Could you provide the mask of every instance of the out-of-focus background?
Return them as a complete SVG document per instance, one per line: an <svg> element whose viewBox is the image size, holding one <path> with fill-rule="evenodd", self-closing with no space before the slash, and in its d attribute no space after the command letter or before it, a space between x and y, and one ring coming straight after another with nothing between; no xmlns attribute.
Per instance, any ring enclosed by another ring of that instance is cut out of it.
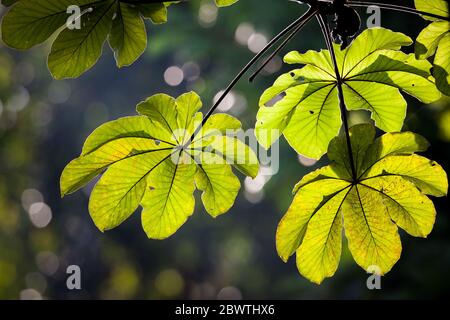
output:
<svg viewBox="0 0 450 320"><path fill-rule="evenodd" d="M286 0L241 0L237 5L218 10L211 0L194 0L169 8L169 23L158 26L148 25L150 47L132 67L117 69L111 52L106 47L99 63L79 79L59 81L52 80L45 63L49 43L26 52L13 51L0 44L0 299L169 299L176 298L199 299L265 299L362 298L366 299L433 298L448 295L450 288L450 223L448 199L435 199L438 215L434 230L428 239L416 239L402 233L403 249L402 258L388 275L382 279L382 291L369 291L366 286L367 274L354 263L345 245L339 269L334 277L317 287L297 273L294 258L286 265L277 257L274 240L277 223L292 200L291 189L304 174L326 163L326 159L316 163L300 157L283 140L281 144L281 168L277 175L242 181L243 188L232 211L215 220L208 216L197 200L196 214L172 237L164 241L148 240L141 227L139 212L115 230L102 234L92 223L87 206L91 186L61 200L59 193L59 176L65 165L79 154L83 141L92 130L104 122L126 115L134 115L136 103L155 93L164 92L175 96L190 90L198 91L207 107L239 70L271 37L304 12L305 7ZM427 137L433 145L426 155L449 169L450 149L450 99L426 106L408 98L409 107L405 130L412 130ZM277 57L253 85L243 79L219 110L238 116L247 128L253 127L260 93L287 67L282 66L281 57ZM382 25L415 37L427 23L419 17L383 11L381 17ZM285 51L318 49L324 46L316 21L310 23ZM69 291L66 286L67 265L79 265L82 272L82 290ZM368 115L362 113L352 115L352 121L362 121ZM369 16L363 9L361 14L364 24ZM413 1L402 1L411 6Z"/></svg>

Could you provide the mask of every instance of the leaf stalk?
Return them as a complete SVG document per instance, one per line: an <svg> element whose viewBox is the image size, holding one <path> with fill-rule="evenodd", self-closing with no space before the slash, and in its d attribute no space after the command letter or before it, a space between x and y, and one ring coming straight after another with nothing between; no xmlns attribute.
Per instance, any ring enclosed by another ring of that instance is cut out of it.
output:
<svg viewBox="0 0 450 320"><path fill-rule="evenodd" d="M353 156L352 148L349 130L349 126L347 116L347 108L346 108L343 90L343 80L340 74L334 49L330 30L326 20L322 14L318 14L317 17L319 24L321 28L329 51L331 56L336 77L340 108L342 121L344 126L348 152L352 174L353 182L356 183L357 181L357 172Z"/></svg>
<svg viewBox="0 0 450 320"><path fill-rule="evenodd" d="M422 11L412 8L404 6L382 3L375 2L359 1L348 1L347 4L352 7L362 7L377 6L381 8L400 12L411 13L413 14L425 16L442 20L446 21L450 21L450 17L446 17L439 15L427 12Z"/></svg>
<svg viewBox="0 0 450 320"><path fill-rule="evenodd" d="M257 76L267 65L281 50L285 48L287 44L291 41L294 36L298 34L309 21L316 15L318 11L316 9L312 9L305 14L304 19L302 22L297 25L297 26L274 51L262 64L251 76L249 79L249 82L253 82L253 81Z"/></svg>
<svg viewBox="0 0 450 320"><path fill-rule="evenodd" d="M278 34L257 54L245 65L237 75L230 83L224 91L210 109L205 116L201 123L196 129L186 144L186 147L192 142L195 137L200 131L204 125L220 104L231 91L235 86L238 82L253 65L274 45L282 38L303 23L306 19L310 19L316 13L314 9L310 8L305 14L298 18Z"/></svg>

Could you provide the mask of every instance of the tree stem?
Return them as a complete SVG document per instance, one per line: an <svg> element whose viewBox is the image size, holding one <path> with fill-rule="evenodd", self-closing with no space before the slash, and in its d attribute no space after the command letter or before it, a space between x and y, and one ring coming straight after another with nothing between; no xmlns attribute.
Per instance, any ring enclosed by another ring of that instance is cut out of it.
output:
<svg viewBox="0 0 450 320"><path fill-rule="evenodd" d="M307 23L317 14L317 10L311 10L304 16L304 20L300 23L297 26L283 41L275 50L262 64L250 77L249 80L251 83L256 77L266 66L280 51L286 47L286 46L298 32L300 32Z"/></svg>
<svg viewBox="0 0 450 320"><path fill-rule="evenodd" d="M351 168L353 181L356 182L357 178L357 174L353 156L351 141L349 132L349 128L347 116L347 109L345 103L343 89L343 81L341 77L337 62L329 27L326 20L322 14L318 14L317 17L321 28L329 51L331 56L335 72L340 105L341 117L343 122L345 133L347 145L347 149Z"/></svg>
<svg viewBox="0 0 450 320"><path fill-rule="evenodd" d="M447 21L450 21L450 17L446 17L435 14L422 11L413 8L397 5L381 3L374 2L358 1L349 1L346 3L350 6L355 7L360 7L377 6L381 8L386 9L402 12L410 13L418 15L428 16L429 17Z"/></svg>
<svg viewBox="0 0 450 320"><path fill-rule="evenodd" d="M224 99L231 91L238 82L244 75L265 53L276 43L287 34L288 34L293 30L307 18L310 16L313 9L309 7L309 10L303 15L297 19L288 26L277 35L257 54L248 62L232 81L218 99L213 105L207 113L201 123L196 129L186 144L186 146L190 144L206 122L213 113Z"/></svg>

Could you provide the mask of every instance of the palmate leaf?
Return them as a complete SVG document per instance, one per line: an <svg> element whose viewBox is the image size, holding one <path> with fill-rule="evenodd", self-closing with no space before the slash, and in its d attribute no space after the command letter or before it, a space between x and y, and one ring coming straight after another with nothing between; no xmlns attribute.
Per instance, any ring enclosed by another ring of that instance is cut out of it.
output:
<svg viewBox="0 0 450 320"><path fill-rule="evenodd" d="M414 237L426 237L432 230L435 220L436 211L432 202L426 195L440 197L447 194L448 184L446 173L437 163L413 153L424 151L428 148L428 142L420 136L410 132L398 133L388 133L374 140L375 128L368 124L356 125L350 129L352 149L358 178L354 182L349 166L347 146L345 137L337 137L330 143L328 155L332 163L304 177L294 189L295 197L290 207L278 226L276 240L278 255L286 262L292 254L297 253L297 265L300 273L313 282L320 283L327 277L332 277L337 269L341 253L343 228L349 244L349 248L356 262L364 269L374 266L383 274L387 273L400 257L402 247L398 232L398 226Z"/></svg>
<svg viewBox="0 0 450 320"><path fill-rule="evenodd" d="M341 50L337 44L335 48L340 73L342 78L345 101L349 110L365 109L370 111L377 127L387 132L395 132L401 130L406 114L407 104L400 90L426 103L433 102L441 97L430 75L431 64L425 60L416 60L414 56L397 51L403 46L412 44L412 40L405 35L381 28L367 29L359 35L348 48ZM323 50L319 52L309 51L304 54L292 52L285 57L285 62L291 64L305 64L303 68L294 70L279 77L272 86L264 92L260 100L260 105L256 125L256 133L258 140L264 147L269 148L282 133L291 146L299 153L310 158L319 159L326 151L329 143L338 133L341 127L341 119L336 78L329 50ZM268 106L269 102L281 95L282 99L272 106Z"/></svg>
<svg viewBox="0 0 450 320"><path fill-rule="evenodd" d="M246 145L235 137L224 134L226 130L239 130L242 124L233 117L223 114L212 115L191 142L190 137L203 119L203 115L198 111L202 105L199 97L192 91L175 99L167 95L159 94L151 97L138 105L137 110L140 116L126 117L102 125L87 138L80 157L70 162L64 170L61 177L61 192L63 196L76 191L98 175L103 174L93 189L89 203L89 211L96 226L102 231L115 228L128 218L139 206L143 205L142 220L143 227L149 238L164 239L175 233L193 213L195 201L193 193L196 188L203 191L202 200L206 210L211 216L216 217L228 211L232 206L240 188L240 181L232 172L231 165L248 176L255 177L259 169L257 158L253 151Z"/></svg>
<svg viewBox="0 0 450 320"><path fill-rule="evenodd" d="M13 1L9 0L2 2L11 8L4 16L2 22L2 39L9 47L25 50L42 43L56 33L57 35L53 43L48 59L48 66L54 78L58 79L78 77L92 67L100 58L104 44L107 39L114 53L118 67L129 66L139 58L147 47L147 33L143 19L149 19L155 24L167 22L167 7L179 1L105 0L25 0ZM71 14L67 13L67 8L74 5L78 6L83 14L79 17L81 28L72 30L67 27L67 22ZM231 5L233 1L217 0L218 5L222 6Z"/></svg>
<svg viewBox="0 0 450 320"><path fill-rule="evenodd" d="M415 0L416 8L421 11L448 18L445 20L424 16L425 19L432 21L430 25L425 28L419 35L416 41L416 45L415 49L417 58L425 59L434 56L434 61L433 74L436 79L436 85L441 91L443 93L450 96L450 11L448 1L442 0Z"/></svg>

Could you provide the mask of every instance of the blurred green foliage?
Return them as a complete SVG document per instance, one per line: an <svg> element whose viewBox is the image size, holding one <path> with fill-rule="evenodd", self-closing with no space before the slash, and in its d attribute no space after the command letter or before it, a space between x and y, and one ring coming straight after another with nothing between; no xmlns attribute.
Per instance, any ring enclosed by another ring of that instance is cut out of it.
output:
<svg viewBox="0 0 450 320"><path fill-rule="evenodd" d="M156 27L149 25L152 35L148 50L133 66L117 71L112 53L106 53L94 68L77 80L53 81L45 65L45 45L24 53L0 46L0 299L34 298L67 299L103 298L107 299L234 298L300 299L323 298L432 298L448 296L450 285L447 273L450 262L450 208L447 198L435 200L438 213L435 228L427 240L402 237L404 249L401 260L382 282L382 291L369 291L366 287L366 276L352 260L348 251L343 252L340 268L335 277L318 286L299 276L293 262L286 266L276 255L274 236L277 224L292 200L291 190L295 183L309 171L324 164L301 160L312 167L305 167L285 142L281 143L280 172L256 186L245 180L246 191L241 192L229 214L212 221L199 205L196 209L197 214L172 238L161 242L148 240L144 232L140 232L140 216L136 215L114 230L102 235L95 227L88 213L87 202L91 185L82 191L61 201L58 180L63 167L76 156L88 134L101 123L135 113L133 106L144 98L160 91L175 96L192 89L200 93L207 105L250 58L259 45L304 12L303 7L285 0L268 1L252 0L239 1L235 6L218 10L212 1L197 0L172 7L168 24ZM442 164L447 171L450 157L450 125L449 121L450 101L445 99L428 107L408 98L409 108L404 129L413 131L429 139L433 147L424 155ZM242 80L234 91L229 112L242 120L245 128L253 128L259 96L283 69L278 58L253 85ZM416 37L426 23L419 17L382 11L382 26ZM285 51L324 48L317 24L312 22L292 42ZM80 266L82 271L82 291L69 291L66 287L66 267L73 264ZM367 114L357 113L352 115L352 123L358 123ZM363 22L369 16L361 10ZM409 6L414 1L401 1ZM179 82L180 69L184 75Z"/></svg>

